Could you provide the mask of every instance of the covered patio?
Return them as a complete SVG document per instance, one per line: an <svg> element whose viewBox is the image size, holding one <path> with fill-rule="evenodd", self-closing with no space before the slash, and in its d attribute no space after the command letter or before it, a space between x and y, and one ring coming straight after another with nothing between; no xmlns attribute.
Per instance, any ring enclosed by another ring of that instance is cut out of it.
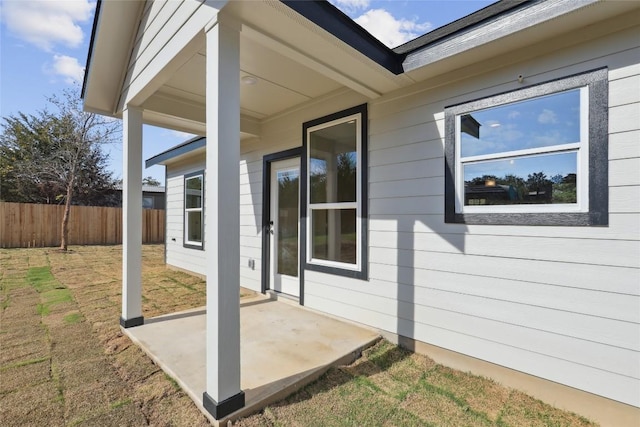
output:
<svg viewBox="0 0 640 427"><path fill-rule="evenodd" d="M123 119L123 278L121 326L172 374L211 418L221 420L243 408L251 408L270 387L284 377L294 385L305 371L308 375L368 343L375 335L354 343L343 335L345 328L336 326L319 327L320 319L308 322L274 314L273 323L266 322L273 311L267 310L259 316L244 314L241 327L238 298L240 285L240 154L243 144L262 144L271 131L270 120L294 114L300 106L349 94L352 106L380 96L382 90L393 90L409 83L395 73L398 63L388 63L388 49L345 16L335 22L335 8L324 2L239 2L190 0L182 2L99 2L83 88L85 110ZM143 123L206 136L206 172L203 176L201 207L203 214L199 251L207 282L206 309L196 316L182 313L163 320L144 319L142 309L141 256L141 199ZM331 34L305 16L336 23ZM336 51L335 34L347 34L350 42ZM308 354L324 354L313 346L328 347L327 358L308 360ZM257 235L269 233L269 224L255 224ZM300 332L289 328L308 323L318 328ZM251 206L258 206L263 196L258 190L251 197ZM245 314L276 303L242 307ZM295 371L278 371L282 348L282 366L300 368ZM250 372L274 374L260 380ZM369 56L381 57L382 64L372 63ZM281 139L276 138L272 151L280 149ZM347 347L330 348L342 341ZM323 336L325 330L337 335ZM299 127L299 118L290 123ZM254 327L245 323L254 318ZM285 391L286 386L272 386Z"/></svg>
<svg viewBox="0 0 640 427"><path fill-rule="evenodd" d="M373 344L380 338L374 331L319 314L288 301L279 301L260 295L242 300L240 307L240 347L241 385L245 398L245 407L217 420L203 407L203 393L206 389L206 311L205 307L144 320L146 324L133 328L123 328L124 333L138 345L170 376L175 380L214 425L220 425L256 411L286 396L318 378L332 366L349 363L357 358L363 349Z"/></svg>

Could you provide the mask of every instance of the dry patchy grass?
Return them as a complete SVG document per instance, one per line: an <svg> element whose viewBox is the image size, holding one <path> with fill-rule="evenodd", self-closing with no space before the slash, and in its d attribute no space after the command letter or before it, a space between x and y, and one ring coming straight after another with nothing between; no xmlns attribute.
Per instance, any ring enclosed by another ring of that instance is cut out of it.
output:
<svg viewBox="0 0 640 427"><path fill-rule="evenodd" d="M240 420L238 424L243 427L266 426L435 426L441 427L478 426L595 426L591 422L577 415L560 410L515 390L506 388L488 379L454 370L437 364L427 357L400 348L383 340L364 352L362 357L350 365L332 369L319 380L281 402L267 408L259 414Z"/></svg>
<svg viewBox="0 0 640 427"><path fill-rule="evenodd" d="M0 340L0 425L48 425L137 426L208 425L207 420L184 393L172 383L156 365L119 330L122 255L120 246L89 247L74 247L67 254L51 249L13 249L0 251L1 290L0 295ZM150 317L205 305L205 282L187 274L167 270L163 263L163 246L144 246L143 254L144 317Z"/></svg>
<svg viewBox="0 0 640 427"><path fill-rule="evenodd" d="M167 376L119 330L122 255L120 246L74 247L67 254L51 249L0 249L0 425L95 426L203 426L209 423L172 379ZM585 426L594 425L579 416L556 409L517 391L505 388L490 380L446 368L429 359L381 341L353 364L331 370L319 380L284 400L238 422L242 426L543 426ZM163 260L163 246L157 245L143 247L143 316L151 317L205 305L205 286L202 280L186 274L166 269Z"/></svg>

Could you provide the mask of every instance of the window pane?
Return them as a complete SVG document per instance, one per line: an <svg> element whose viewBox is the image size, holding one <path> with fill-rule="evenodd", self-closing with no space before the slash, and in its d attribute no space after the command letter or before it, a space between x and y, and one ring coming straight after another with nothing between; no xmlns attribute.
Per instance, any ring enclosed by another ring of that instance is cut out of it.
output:
<svg viewBox="0 0 640 427"><path fill-rule="evenodd" d="M464 165L465 195L465 205L494 205L539 204L577 203L577 152L521 157L504 160L472 163Z"/></svg>
<svg viewBox="0 0 640 427"><path fill-rule="evenodd" d="M187 209L194 208L202 208L202 176L196 176L198 177L188 178L186 181L185 206Z"/></svg>
<svg viewBox="0 0 640 427"><path fill-rule="evenodd" d="M190 242L202 242L202 228L201 224L202 212L200 211L192 211L187 213L187 240Z"/></svg>
<svg viewBox="0 0 640 427"><path fill-rule="evenodd" d="M356 209L314 209L312 212L312 258L318 259L327 260L351 264L356 264L357 243L356 242Z"/></svg>
<svg viewBox="0 0 640 427"><path fill-rule="evenodd" d="M317 203L356 202L357 145L356 120L347 122L314 131L310 135L310 162L309 166L310 190L310 203Z"/></svg>
<svg viewBox="0 0 640 427"><path fill-rule="evenodd" d="M299 198L299 170L280 170L277 175L278 183L278 195L277 252L277 273L295 277L298 277L298 228L299 208L298 204Z"/></svg>
<svg viewBox="0 0 640 427"><path fill-rule="evenodd" d="M580 89L573 90L478 111L460 116L460 123L461 128L460 137L460 157L465 157L536 148L563 144L580 142Z"/></svg>

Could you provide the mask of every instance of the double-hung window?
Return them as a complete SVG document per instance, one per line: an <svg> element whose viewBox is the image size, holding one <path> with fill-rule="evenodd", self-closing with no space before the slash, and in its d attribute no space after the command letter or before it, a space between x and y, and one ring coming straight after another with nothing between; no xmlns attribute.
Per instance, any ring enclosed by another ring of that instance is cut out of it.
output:
<svg viewBox="0 0 640 427"><path fill-rule="evenodd" d="M470 102L445 109L446 137L445 217L447 222L478 224L581 225L607 225L607 74L606 70L598 70Z"/></svg>
<svg viewBox="0 0 640 427"><path fill-rule="evenodd" d="M199 249L203 249L203 209L204 195L203 191L204 185L204 172L200 171L185 176L184 185L184 246Z"/></svg>
<svg viewBox="0 0 640 427"><path fill-rule="evenodd" d="M366 236L367 232L366 207L366 104L304 124L304 128L306 195L306 215L305 228L306 246L305 268L308 269L359 278L366 278Z"/></svg>

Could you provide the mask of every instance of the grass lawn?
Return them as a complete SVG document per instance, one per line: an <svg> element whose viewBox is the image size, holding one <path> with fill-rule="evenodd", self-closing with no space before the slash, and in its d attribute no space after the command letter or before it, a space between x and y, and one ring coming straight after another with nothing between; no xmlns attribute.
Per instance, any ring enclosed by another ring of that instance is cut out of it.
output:
<svg viewBox="0 0 640 427"><path fill-rule="evenodd" d="M0 249L0 425L69 426L200 426L208 425L206 419L172 379L167 376L121 333L118 322L121 302L121 246L88 247L71 247L71 252L61 253L53 249ZM583 418L554 408L515 390L504 388L489 380L437 365L429 359L382 341L366 351L354 364L331 370L318 381L258 414L239 421L240 426L352 426L375 425L402 426L580 426L594 425ZM205 305L205 287L200 279L164 268L162 245L152 245L143 248L143 313L146 318Z"/></svg>

